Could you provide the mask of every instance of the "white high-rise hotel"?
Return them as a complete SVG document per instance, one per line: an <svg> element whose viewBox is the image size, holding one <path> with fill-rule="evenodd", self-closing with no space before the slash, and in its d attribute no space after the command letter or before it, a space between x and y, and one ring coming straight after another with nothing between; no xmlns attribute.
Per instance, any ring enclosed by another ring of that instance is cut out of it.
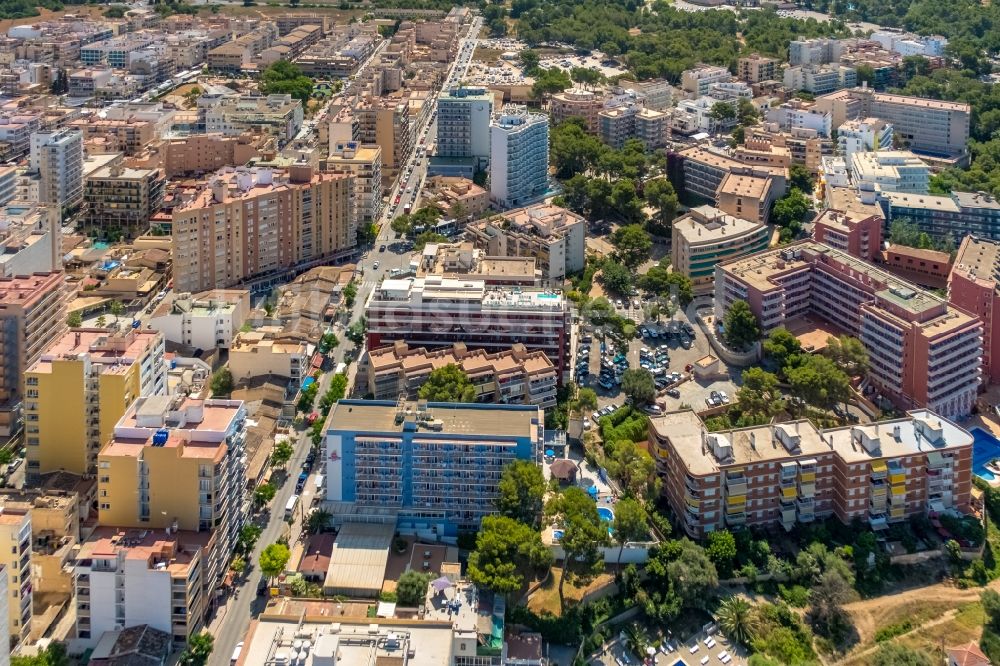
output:
<svg viewBox="0 0 1000 666"><path fill-rule="evenodd" d="M528 112L525 106L508 105L492 119L490 126L490 197L493 202L506 209L525 206L542 198L548 189L548 117L543 114Z"/></svg>

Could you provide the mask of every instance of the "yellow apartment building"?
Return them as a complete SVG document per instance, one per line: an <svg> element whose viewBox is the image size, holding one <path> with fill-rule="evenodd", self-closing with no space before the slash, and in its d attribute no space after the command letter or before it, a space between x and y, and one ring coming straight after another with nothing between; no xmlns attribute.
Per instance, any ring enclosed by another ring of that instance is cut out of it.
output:
<svg viewBox="0 0 1000 666"><path fill-rule="evenodd" d="M6 605L8 610L7 623L9 629L11 650L27 638L31 627L32 609L31 563L32 543L31 514L26 511L21 511L14 507L9 510L5 508L0 514L0 567L6 569L8 577Z"/></svg>
<svg viewBox="0 0 1000 666"><path fill-rule="evenodd" d="M70 330L54 341L27 371L24 378L24 410L28 472L31 478L53 471L66 471L76 474L94 473L100 447L111 438L115 425L136 398L166 393L166 371L163 334L153 330L88 328Z"/></svg>

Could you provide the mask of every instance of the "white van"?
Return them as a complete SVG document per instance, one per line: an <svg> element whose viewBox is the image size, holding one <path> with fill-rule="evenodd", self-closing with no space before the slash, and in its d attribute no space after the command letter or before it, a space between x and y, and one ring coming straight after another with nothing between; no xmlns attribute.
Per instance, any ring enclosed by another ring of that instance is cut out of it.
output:
<svg viewBox="0 0 1000 666"><path fill-rule="evenodd" d="M242 641L236 645L231 657L231 664L236 664L241 654L244 644Z"/></svg>
<svg viewBox="0 0 1000 666"><path fill-rule="evenodd" d="M292 495L286 504L285 511L285 520L292 518L295 510L299 501L299 495Z"/></svg>

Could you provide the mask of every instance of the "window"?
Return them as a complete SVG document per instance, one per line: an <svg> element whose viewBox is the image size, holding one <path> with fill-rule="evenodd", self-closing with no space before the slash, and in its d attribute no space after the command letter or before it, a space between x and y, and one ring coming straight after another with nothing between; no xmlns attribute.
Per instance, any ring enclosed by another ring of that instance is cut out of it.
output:
<svg viewBox="0 0 1000 666"><path fill-rule="evenodd" d="M100 509L103 510L110 510L110 504L108 503L101 503L100 505Z"/></svg>

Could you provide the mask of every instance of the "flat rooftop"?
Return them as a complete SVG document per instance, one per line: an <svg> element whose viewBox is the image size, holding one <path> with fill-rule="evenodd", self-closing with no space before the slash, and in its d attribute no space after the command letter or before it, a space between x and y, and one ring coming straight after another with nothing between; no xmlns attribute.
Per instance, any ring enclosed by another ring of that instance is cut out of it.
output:
<svg viewBox="0 0 1000 666"><path fill-rule="evenodd" d="M995 289L1000 267L1000 244L972 236L967 236L962 243L956 256L954 265L956 270L962 271L971 277L991 283Z"/></svg>
<svg viewBox="0 0 1000 666"><path fill-rule="evenodd" d="M395 526L391 524L372 524L346 523L342 527L334 542L324 583L324 591L329 594L340 594L354 596L377 597L382 587L389 556L389 549L394 538Z"/></svg>
<svg viewBox="0 0 1000 666"><path fill-rule="evenodd" d="M427 403L427 410L431 419L440 423L440 427L434 430L422 428L417 431L421 439L437 439L446 438L450 435L483 436L509 438L536 438L538 426L543 423L542 411L537 406L445 403ZM331 410L326 425L326 430L372 433L404 433L408 423L405 418L397 418L397 403L388 401L340 400ZM417 413L417 403L404 403L404 410L409 410L411 417ZM406 417L405 411L400 415Z"/></svg>
<svg viewBox="0 0 1000 666"><path fill-rule="evenodd" d="M51 373L55 362L62 360L76 360L79 355L87 355L92 365L102 374L123 374L151 348L155 345L160 336L158 332L151 330L137 330L131 329L118 333L107 329L87 328L68 331L47 347L40 359L26 371L30 373Z"/></svg>
<svg viewBox="0 0 1000 666"><path fill-rule="evenodd" d="M692 208L690 213L674 221L673 227L690 245L697 245L709 243L714 244L723 239L739 239L744 235L761 229L764 225L730 215L712 206L704 205Z"/></svg>
<svg viewBox="0 0 1000 666"><path fill-rule="evenodd" d="M114 559L123 551L126 559L146 561L150 569L160 564L168 571L174 574L186 576L198 549L205 551L214 538L214 532L181 530L167 535L164 530L140 529L100 526L92 533L89 539L81 544L75 560L96 559Z"/></svg>
<svg viewBox="0 0 1000 666"><path fill-rule="evenodd" d="M500 375L522 369L529 374L547 370L555 372L555 366L542 351L528 352L519 344L517 350L513 349L491 354L482 349L467 350L463 344L455 344L451 348L432 351L422 348L411 348L395 345L369 351L369 363L373 372L377 374L393 370L401 370L408 375L429 373L433 370L452 364L460 366L470 377L490 372Z"/></svg>

